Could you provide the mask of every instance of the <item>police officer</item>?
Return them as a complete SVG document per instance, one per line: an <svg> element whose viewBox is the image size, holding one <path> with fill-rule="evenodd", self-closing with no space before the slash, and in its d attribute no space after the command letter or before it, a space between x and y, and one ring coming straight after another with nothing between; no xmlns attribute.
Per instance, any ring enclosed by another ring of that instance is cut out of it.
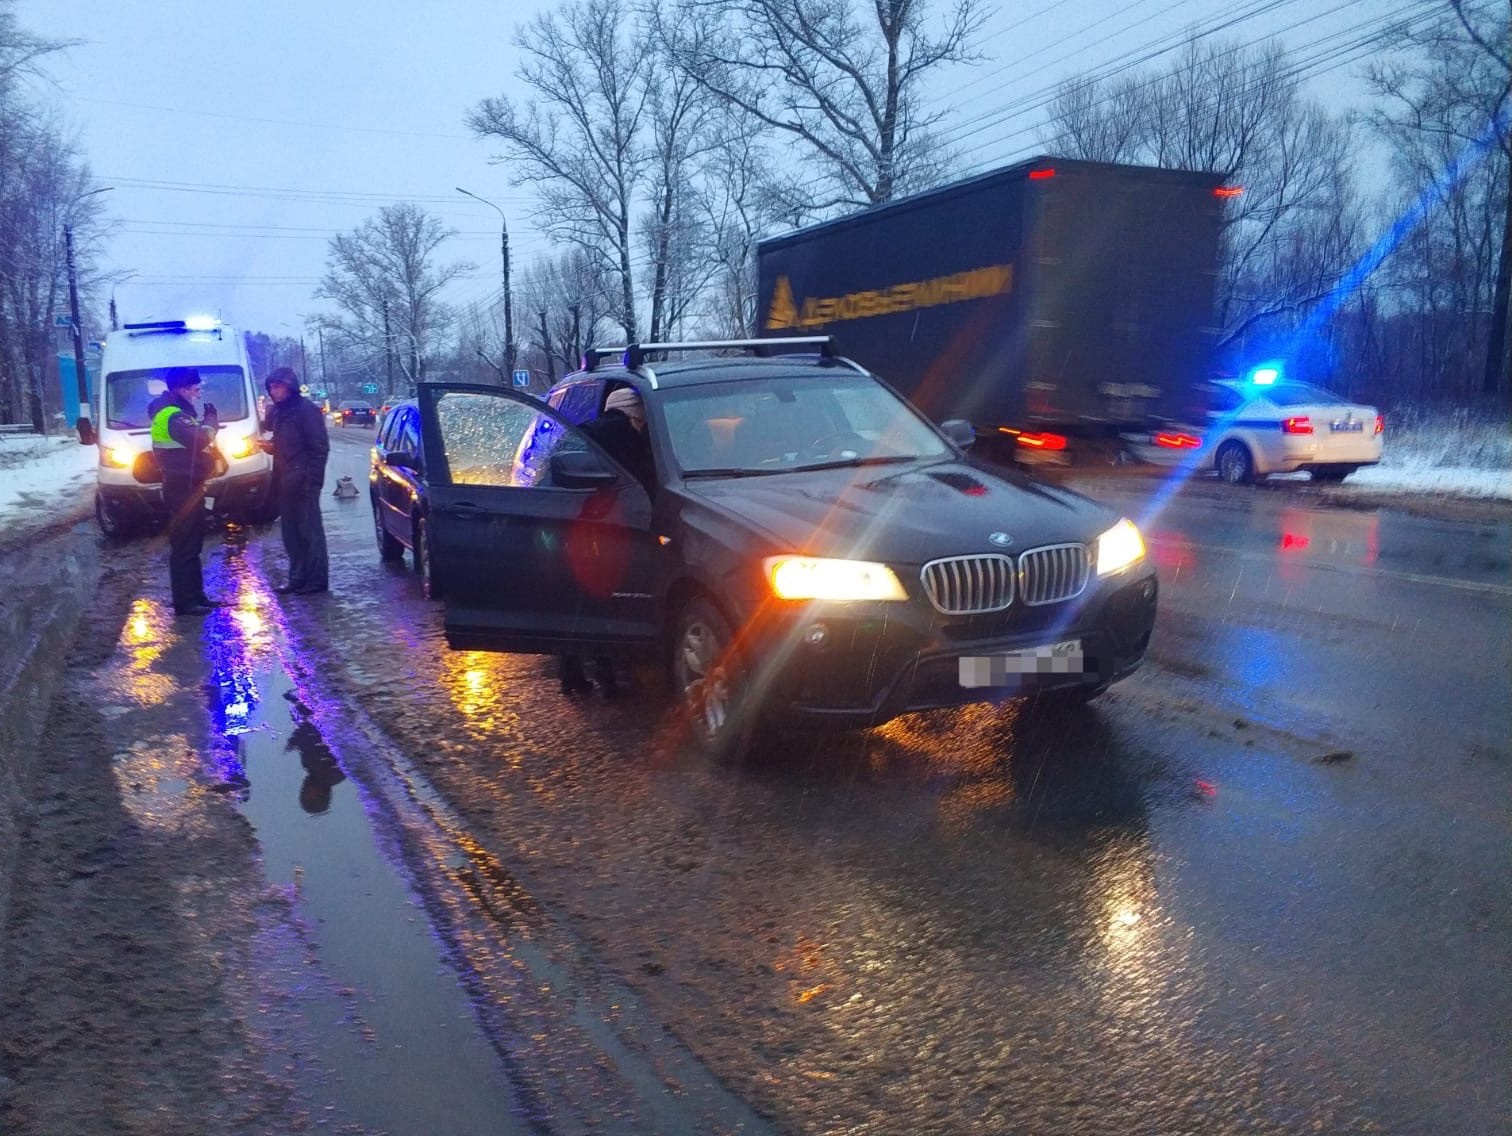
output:
<svg viewBox="0 0 1512 1136"><path fill-rule="evenodd" d="M291 367L278 367L268 377L265 386L273 401L269 421L273 437L262 447L272 453L280 507L281 532L289 562L287 583L274 589L279 594L311 595L328 591L328 554L320 508L320 499L330 447L329 434L320 408L301 394L299 379Z"/></svg>
<svg viewBox="0 0 1512 1136"><path fill-rule="evenodd" d="M218 427L214 407L207 404L202 422L195 404L200 399L201 379L196 368L180 367L167 370L165 377L167 390L148 405L153 453L162 476L164 502L168 515L170 585L174 612L182 616L204 615L221 604L204 593L202 556L205 527L205 483L213 473L214 454L212 448Z"/></svg>

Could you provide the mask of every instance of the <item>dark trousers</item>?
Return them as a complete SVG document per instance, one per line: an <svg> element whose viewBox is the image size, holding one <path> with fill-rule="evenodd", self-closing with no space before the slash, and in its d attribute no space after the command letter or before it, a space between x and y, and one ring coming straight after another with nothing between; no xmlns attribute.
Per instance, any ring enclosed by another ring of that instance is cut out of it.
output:
<svg viewBox="0 0 1512 1136"><path fill-rule="evenodd" d="M279 491L280 503L281 535L289 560L288 587L300 590L325 590L328 586L328 554L320 508L321 480L305 481L301 480L292 484L281 483Z"/></svg>
<svg viewBox="0 0 1512 1136"><path fill-rule="evenodd" d="M163 483L164 503L168 513L169 565L172 600L175 610L182 611L200 605L204 596L203 572L201 559L205 530L205 497L203 483L176 476L165 476Z"/></svg>

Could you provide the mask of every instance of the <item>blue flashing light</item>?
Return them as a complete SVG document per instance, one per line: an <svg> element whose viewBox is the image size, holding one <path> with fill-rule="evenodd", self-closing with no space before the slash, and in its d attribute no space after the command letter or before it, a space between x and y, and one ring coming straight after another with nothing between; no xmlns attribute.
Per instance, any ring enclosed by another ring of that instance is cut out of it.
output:
<svg viewBox="0 0 1512 1136"><path fill-rule="evenodd" d="M212 331L218 326L218 320L211 316L201 315L195 315L184 319L183 324L186 329L192 331Z"/></svg>
<svg viewBox="0 0 1512 1136"><path fill-rule="evenodd" d="M1283 372L1283 368L1280 362L1272 361L1258 365L1250 370L1247 376L1248 381L1257 385L1273 385L1281 379Z"/></svg>

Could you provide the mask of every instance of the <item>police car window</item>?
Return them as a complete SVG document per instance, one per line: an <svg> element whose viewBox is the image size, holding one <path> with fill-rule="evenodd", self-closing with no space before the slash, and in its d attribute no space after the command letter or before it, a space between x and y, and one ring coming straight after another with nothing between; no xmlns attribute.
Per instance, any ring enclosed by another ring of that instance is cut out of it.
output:
<svg viewBox="0 0 1512 1136"><path fill-rule="evenodd" d="M1302 383L1288 383L1275 385L1266 391L1264 397L1277 406L1290 407L1313 405L1345 405L1347 401L1321 388Z"/></svg>
<svg viewBox="0 0 1512 1136"><path fill-rule="evenodd" d="M599 382L582 382L569 385L560 391L556 404L564 417L570 422L577 425L596 417L601 386Z"/></svg>
<svg viewBox="0 0 1512 1136"><path fill-rule="evenodd" d="M1209 412L1217 414L1226 414L1237 410L1242 404L1244 399L1238 392L1226 387L1215 387L1208 390L1207 397Z"/></svg>
<svg viewBox="0 0 1512 1136"><path fill-rule="evenodd" d="M437 414L442 442L452 484L504 487L528 487L550 485L550 456L563 449L587 450L586 440L569 432L563 423L545 412L509 398L465 392L444 392L437 400Z"/></svg>
<svg viewBox="0 0 1512 1136"><path fill-rule="evenodd" d="M149 403L166 390L166 367L112 372L107 376L104 391L104 416L109 427L120 429L147 429L150 425ZM222 424L247 418L249 410L244 372L238 366L198 367L202 383L200 397L203 402L214 404Z"/></svg>

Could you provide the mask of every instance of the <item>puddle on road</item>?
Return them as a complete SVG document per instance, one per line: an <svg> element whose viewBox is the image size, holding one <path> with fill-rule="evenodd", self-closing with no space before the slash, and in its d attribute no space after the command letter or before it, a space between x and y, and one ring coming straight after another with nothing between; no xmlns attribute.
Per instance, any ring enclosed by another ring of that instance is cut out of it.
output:
<svg viewBox="0 0 1512 1136"><path fill-rule="evenodd" d="M208 616L201 640L211 668L207 688L216 737L213 759L228 791L255 828L269 883L290 893L306 951L317 960L322 981L294 979L299 1009L329 1079L312 1091L331 1113L373 1129L393 1132L506 1133L531 1131L494 1048L482 1032L459 978L446 962L422 906L388 859L356 785L349 779L298 697L279 657L281 632L263 613L274 608L264 585L246 575L235 581L223 581L237 592L237 606Z"/></svg>

